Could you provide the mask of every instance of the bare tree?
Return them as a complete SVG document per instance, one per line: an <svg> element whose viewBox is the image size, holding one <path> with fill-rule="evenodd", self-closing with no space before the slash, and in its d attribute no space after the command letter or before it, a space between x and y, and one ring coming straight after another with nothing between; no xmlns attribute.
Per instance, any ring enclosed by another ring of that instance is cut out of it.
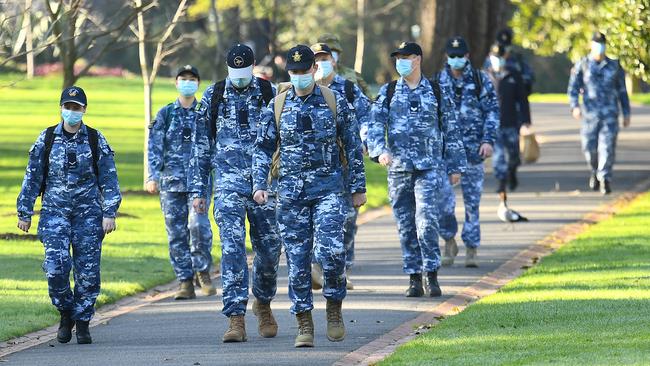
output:
<svg viewBox="0 0 650 366"><path fill-rule="evenodd" d="M365 46L365 4L366 0L357 0L357 18L356 41L357 39L355 58L354 68L356 72L361 73L363 66L363 57Z"/></svg>
<svg viewBox="0 0 650 366"><path fill-rule="evenodd" d="M147 54L147 49L146 44L153 41L148 38L143 11L136 12L137 25L132 27L132 30L136 35L138 42L139 59L143 84L145 129L144 140L144 183L148 176L148 128L149 124L152 120L152 95L153 85L161 65L165 58L175 53L181 48L185 38L181 36L172 40L173 31L186 10L187 0L181 0L171 20L167 23L161 36L155 42L156 46L156 50L150 65ZM133 0L136 9L144 9L142 0ZM150 3L146 6L154 5L156 3Z"/></svg>
<svg viewBox="0 0 650 366"><path fill-rule="evenodd" d="M23 23L23 28L26 33L25 46L26 44L26 75L28 79L32 79L34 75L34 64L33 41L33 31L31 19L32 13L32 0L25 0L25 9Z"/></svg>

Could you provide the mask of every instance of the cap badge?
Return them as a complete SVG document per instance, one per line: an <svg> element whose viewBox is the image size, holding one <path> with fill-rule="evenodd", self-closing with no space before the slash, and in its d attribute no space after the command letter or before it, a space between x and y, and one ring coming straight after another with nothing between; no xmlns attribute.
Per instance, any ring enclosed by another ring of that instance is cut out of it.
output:
<svg viewBox="0 0 650 366"><path fill-rule="evenodd" d="M317 51L322 51L322 49L323 49L321 44L317 44L314 46L314 50Z"/></svg>
<svg viewBox="0 0 650 366"><path fill-rule="evenodd" d="M458 40L459 39L454 39L452 43L452 47L457 48L461 45L460 44Z"/></svg>
<svg viewBox="0 0 650 366"><path fill-rule="evenodd" d="M73 97L77 95L78 94L78 90L76 89L71 89L68 93L69 96Z"/></svg>
<svg viewBox="0 0 650 366"><path fill-rule="evenodd" d="M296 62L300 62L302 58L302 55L297 51L295 51L295 52L292 56L293 61Z"/></svg>
<svg viewBox="0 0 650 366"><path fill-rule="evenodd" d="M398 48L400 49L404 49L405 48L407 44L406 42L402 42L399 46Z"/></svg>
<svg viewBox="0 0 650 366"><path fill-rule="evenodd" d="M243 65L244 63L244 59L240 56L236 56L233 61L235 66L239 67Z"/></svg>
<svg viewBox="0 0 650 366"><path fill-rule="evenodd" d="M192 66L188 64L189 65L185 65L183 68L186 70L191 70L192 68Z"/></svg>

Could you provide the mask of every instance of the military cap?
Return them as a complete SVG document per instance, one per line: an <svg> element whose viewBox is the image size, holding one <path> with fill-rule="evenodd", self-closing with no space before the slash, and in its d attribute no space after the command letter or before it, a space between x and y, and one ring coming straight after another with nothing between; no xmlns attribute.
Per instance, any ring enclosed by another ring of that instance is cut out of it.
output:
<svg viewBox="0 0 650 366"><path fill-rule="evenodd" d="M62 92L60 99L60 105L69 102L73 102L78 104L82 106L87 106L87 98L83 89L77 86L70 86L72 87L65 88Z"/></svg>
<svg viewBox="0 0 650 366"><path fill-rule="evenodd" d="M446 46L446 53L451 57L461 57L468 53L469 49L467 44L463 37L459 36L456 36L449 39Z"/></svg>
<svg viewBox="0 0 650 366"><path fill-rule="evenodd" d="M595 31L592 37L592 41L600 43L606 43L606 38L604 34L598 31Z"/></svg>
<svg viewBox="0 0 650 366"><path fill-rule="evenodd" d="M197 68L191 65L187 64L187 65L182 66L177 70L176 77L177 77L184 73L190 73L196 77L200 80L200 76L199 72Z"/></svg>
<svg viewBox="0 0 650 366"><path fill-rule="evenodd" d="M390 56L393 57L397 55L402 55L406 56L411 55L422 55L422 50L420 46L416 43L414 42L402 42L391 54Z"/></svg>
<svg viewBox="0 0 650 366"><path fill-rule="evenodd" d="M289 50L287 54L287 61L286 70L306 70L312 67L315 59L312 50L308 46L304 45L297 45Z"/></svg>
<svg viewBox="0 0 650 366"><path fill-rule="evenodd" d="M252 67L255 61L253 50L247 45L238 43L232 46L227 54L227 64L230 78L244 78L250 76L252 71Z"/></svg>
<svg viewBox="0 0 650 366"><path fill-rule="evenodd" d="M331 55L331 51L332 52L330 48L327 44L323 43L317 43L311 46L311 50L314 52L314 56L316 56L320 54L327 54Z"/></svg>
<svg viewBox="0 0 650 366"><path fill-rule="evenodd" d="M328 45L332 51L336 51L337 52L342 53L342 46L341 46L339 38L332 34L328 33L322 35L317 39L318 43L324 43Z"/></svg>

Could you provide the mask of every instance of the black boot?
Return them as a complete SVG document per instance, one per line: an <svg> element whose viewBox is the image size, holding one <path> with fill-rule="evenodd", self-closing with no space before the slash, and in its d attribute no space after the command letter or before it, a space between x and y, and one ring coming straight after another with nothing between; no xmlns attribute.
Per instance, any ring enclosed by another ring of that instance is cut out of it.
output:
<svg viewBox="0 0 650 366"><path fill-rule="evenodd" d="M428 272L427 275L427 286L428 296L433 297L440 297L442 294L441 290L438 283L437 276L437 271L433 271L435 272Z"/></svg>
<svg viewBox="0 0 650 366"><path fill-rule="evenodd" d="M597 178L596 174L592 174L590 177L589 182L589 188L594 191L598 191L600 188L600 183Z"/></svg>
<svg viewBox="0 0 650 366"><path fill-rule="evenodd" d="M510 191L515 191L518 185L517 172L516 168L515 168L508 170L508 184Z"/></svg>
<svg viewBox="0 0 650 366"><path fill-rule="evenodd" d="M63 343L67 343L71 340L72 336L72 330L74 327L75 323L72 317L72 312L68 311L63 311L65 312L60 312L61 315L59 329L58 327L57 338L58 342Z"/></svg>
<svg viewBox="0 0 650 366"><path fill-rule="evenodd" d="M422 276L421 272L416 274L410 274L410 283L409 287L406 292L406 297L422 297L424 293L424 291L422 283Z"/></svg>
<svg viewBox="0 0 650 366"><path fill-rule="evenodd" d="M77 320L76 323L76 331L77 343L80 344L91 344L92 340L91 336L89 332L89 321L83 321Z"/></svg>
<svg viewBox="0 0 650 366"><path fill-rule="evenodd" d="M496 193L499 193L506 192L506 182L508 182L504 179L505 180L498 180L498 183Z"/></svg>
<svg viewBox="0 0 650 366"><path fill-rule="evenodd" d="M611 193L611 188L609 180L602 180L600 183L600 190L601 194L606 195Z"/></svg>

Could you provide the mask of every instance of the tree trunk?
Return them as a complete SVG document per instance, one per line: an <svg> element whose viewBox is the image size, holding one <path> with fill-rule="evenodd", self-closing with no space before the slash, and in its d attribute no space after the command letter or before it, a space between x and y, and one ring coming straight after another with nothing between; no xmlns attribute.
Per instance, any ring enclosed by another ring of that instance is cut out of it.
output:
<svg viewBox="0 0 650 366"><path fill-rule="evenodd" d="M152 101L151 86L146 51L146 32L144 24L144 17L142 12L137 13L137 28L138 50L141 73L143 84L144 116L144 129L143 180L143 187L149 175L148 168L148 127L152 117L151 108L152 110ZM134 0L136 7L142 7L142 0Z"/></svg>
<svg viewBox="0 0 650 366"><path fill-rule="evenodd" d="M32 8L32 0L26 0L25 3L25 15L24 13L25 20L26 40L25 38L26 48L26 75L27 79L32 79L34 75L34 64L33 41L33 33L31 20Z"/></svg>
<svg viewBox="0 0 650 366"><path fill-rule="evenodd" d="M354 68L356 72L361 73L363 66L363 57L365 45L365 0L357 0L357 26L356 35L357 41L355 59Z"/></svg>

